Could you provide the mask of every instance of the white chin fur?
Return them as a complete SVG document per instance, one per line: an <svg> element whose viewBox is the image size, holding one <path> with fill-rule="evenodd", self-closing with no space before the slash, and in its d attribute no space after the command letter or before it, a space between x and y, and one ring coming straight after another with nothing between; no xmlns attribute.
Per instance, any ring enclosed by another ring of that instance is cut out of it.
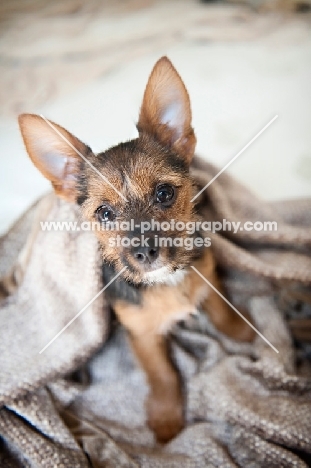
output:
<svg viewBox="0 0 311 468"><path fill-rule="evenodd" d="M162 267L158 269L144 274L143 279L144 284L152 284L157 283L175 286L176 285L183 280L186 274L186 270L176 270L175 272L171 272L168 267Z"/></svg>

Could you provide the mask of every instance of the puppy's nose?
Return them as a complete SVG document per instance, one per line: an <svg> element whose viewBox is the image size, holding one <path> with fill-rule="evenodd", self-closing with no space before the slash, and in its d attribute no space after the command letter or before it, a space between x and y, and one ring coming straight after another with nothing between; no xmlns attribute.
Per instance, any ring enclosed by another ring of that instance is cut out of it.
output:
<svg viewBox="0 0 311 468"><path fill-rule="evenodd" d="M132 249L132 253L135 259L140 263L148 263L150 264L154 262L157 258L159 254L158 248L154 246L147 246L149 247L143 246L139 246L137 247L133 247Z"/></svg>

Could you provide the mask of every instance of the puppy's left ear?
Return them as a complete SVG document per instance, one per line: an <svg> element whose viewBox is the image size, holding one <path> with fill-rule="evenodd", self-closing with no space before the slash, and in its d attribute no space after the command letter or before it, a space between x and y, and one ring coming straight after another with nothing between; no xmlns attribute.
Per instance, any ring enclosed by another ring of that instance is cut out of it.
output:
<svg viewBox="0 0 311 468"><path fill-rule="evenodd" d="M191 111L189 95L182 80L170 61L167 57L162 57L155 65L150 75L144 95L137 127L140 134L145 132L151 135L165 146L170 147L179 154L189 163L193 156L195 150L196 140L193 129L191 125Z"/></svg>
<svg viewBox="0 0 311 468"><path fill-rule="evenodd" d="M75 202L78 197L78 178L84 164L83 158L91 153L90 148L62 127L37 115L31 114L23 114L19 116L19 123L22 136L28 153L30 158L34 164L47 179L51 182L56 194L68 201Z"/></svg>

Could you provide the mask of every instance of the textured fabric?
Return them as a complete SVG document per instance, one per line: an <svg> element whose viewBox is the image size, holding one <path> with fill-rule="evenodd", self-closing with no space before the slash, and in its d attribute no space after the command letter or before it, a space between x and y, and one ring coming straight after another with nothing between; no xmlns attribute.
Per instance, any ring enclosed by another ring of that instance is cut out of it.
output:
<svg viewBox="0 0 311 468"><path fill-rule="evenodd" d="M110 317L103 292L43 353L38 352L103 288L100 271L101 260L97 242L91 232L41 231L38 222L46 220L79 220L79 209L49 194L33 206L0 241L2 288L12 293L1 302L0 377L0 467L7 467L237 467L307 467L311 459L311 373L307 340L296 340L294 345L288 326L290 318L310 324L311 240L311 200L303 200L280 203L264 203L224 173L201 195L199 205L205 219L243 221L278 220L278 232L240 232L236 235L227 232L211 234L213 251L221 268L227 296L237 306L249 311L256 327L279 350L278 354L258 336L252 344L239 344L218 333L204 315L175 326L172 335L172 351L183 378L186 401L186 427L174 440L163 446L156 444L153 433L147 428L144 401L148 391L145 377L128 345L126 331ZM193 175L202 187L217 173L218 169L196 158L193 164Z"/></svg>

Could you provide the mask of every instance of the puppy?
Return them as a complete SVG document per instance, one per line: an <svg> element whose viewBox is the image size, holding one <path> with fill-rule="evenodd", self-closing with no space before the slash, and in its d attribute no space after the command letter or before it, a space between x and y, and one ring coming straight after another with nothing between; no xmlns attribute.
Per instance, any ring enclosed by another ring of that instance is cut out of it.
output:
<svg viewBox="0 0 311 468"><path fill-rule="evenodd" d="M148 379L150 390L146 405L149 426L154 432L158 441L165 442L174 437L184 427L184 405L180 377L170 357L168 335L173 324L200 309L209 314L210 319L219 330L237 340L250 341L253 337L253 331L208 285L191 266L195 268L221 292L221 286L215 272L215 264L211 250L198 229L190 235L186 230L172 229L172 219L176 223L197 223L200 219L191 200L195 194L195 185L189 173L189 167L195 150L196 138L191 123L191 113L189 96L181 78L168 59L164 56L155 64L146 86L137 126L139 137L95 155L90 148L63 128L36 115L24 114L19 117L20 128L28 154L35 165L52 184L57 195L70 202L77 203L85 220L100 222L102 229L95 231L101 247L103 262L103 277L106 284L119 273L123 273L106 289L107 297L118 318L127 330L132 347ZM151 224L146 237L140 242L142 232L141 225ZM132 221L132 229L121 229L121 223ZM185 248L186 241L192 239L193 249ZM127 238L127 243L115 241Z"/></svg>

